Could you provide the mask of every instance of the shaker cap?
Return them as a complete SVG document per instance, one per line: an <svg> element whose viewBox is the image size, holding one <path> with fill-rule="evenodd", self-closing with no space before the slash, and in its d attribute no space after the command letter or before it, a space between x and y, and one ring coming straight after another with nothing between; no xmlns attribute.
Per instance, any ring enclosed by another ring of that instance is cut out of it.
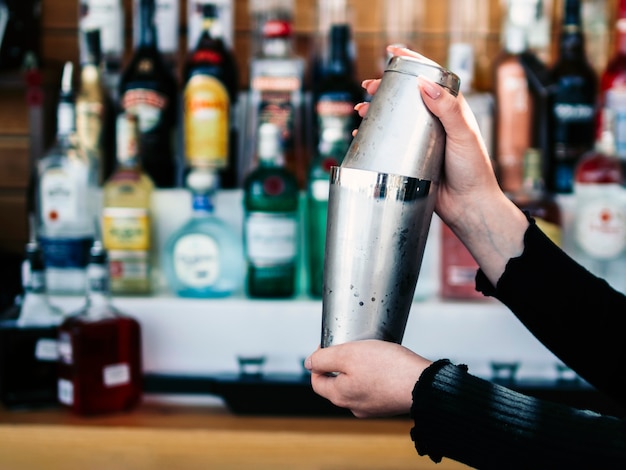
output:
<svg viewBox="0 0 626 470"><path fill-rule="evenodd" d="M427 62L418 58L403 56L393 56L388 63L385 70L395 72L418 76L424 76L445 88L455 96L458 94L460 86L460 79L457 75L446 69L434 63Z"/></svg>

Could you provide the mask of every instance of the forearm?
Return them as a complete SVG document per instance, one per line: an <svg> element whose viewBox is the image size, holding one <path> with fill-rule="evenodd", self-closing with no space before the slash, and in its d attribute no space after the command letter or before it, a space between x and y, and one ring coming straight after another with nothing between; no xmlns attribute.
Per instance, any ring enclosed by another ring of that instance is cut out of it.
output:
<svg viewBox="0 0 626 470"><path fill-rule="evenodd" d="M489 200L483 201L474 198L466 204L461 215L453 222L449 223L450 227L468 249L488 279L495 285L503 273L509 260L520 255L524 247L524 235L529 223L522 211L500 191L484 197Z"/></svg>
<svg viewBox="0 0 626 470"><path fill-rule="evenodd" d="M452 365L447 361L438 361L423 373L413 392L412 416L416 423L410 434L420 455L428 455L438 463L444 456L480 469L523 468L545 469L562 468L626 468L626 423L619 419L532 398L468 374L464 367Z"/></svg>

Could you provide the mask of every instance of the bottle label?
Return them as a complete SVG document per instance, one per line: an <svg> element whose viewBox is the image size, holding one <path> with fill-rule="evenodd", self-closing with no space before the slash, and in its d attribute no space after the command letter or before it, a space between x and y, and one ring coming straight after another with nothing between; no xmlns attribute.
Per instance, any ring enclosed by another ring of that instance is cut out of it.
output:
<svg viewBox="0 0 626 470"><path fill-rule="evenodd" d="M220 275L220 255L218 245L213 237L202 234L189 234L180 238L176 244L173 251L174 271L177 278L184 284L192 287L199 288L207 287L216 283Z"/></svg>
<svg viewBox="0 0 626 470"><path fill-rule="evenodd" d="M73 362L73 350L72 346L71 337L69 333L63 331L59 333L58 342L57 346L59 359L62 363L71 365Z"/></svg>
<svg viewBox="0 0 626 470"><path fill-rule="evenodd" d="M599 197L580 203L577 209L575 229L575 237L581 249L591 257L602 260L607 260L615 258L621 254L626 246L626 205L623 198L617 198Z"/></svg>
<svg viewBox="0 0 626 470"><path fill-rule="evenodd" d="M48 338L42 338L37 341L35 348L35 358L40 361L57 361L59 357L58 344L56 340Z"/></svg>
<svg viewBox="0 0 626 470"><path fill-rule="evenodd" d="M568 155L567 151L571 147L583 146L586 149L591 148L593 144L595 131L595 109L593 104L585 103L574 103L560 102L554 104L553 111L555 120L554 139L556 146L555 158L568 158L577 157L578 154L572 155ZM562 151L558 149L562 147Z"/></svg>
<svg viewBox="0 0 626 470"><path fill-rule="evenodd" d="M328 201L329 197L330 185L330 180L316 180L311 183L311 195L314 200L319 201Z"/></svg>
<svg viewBox="0 0 626 470"><path fill-rule="evenodd" d="M198 74L191 77L185 88L184 96L185 149L187 162L192 166L199 166L219 168L227 166L229 153L230 102L228 92L220 80L211 76Z"/></svg>
<svg viewBox="0 0 626 470"><path fill-rule="evenodd" d="M150 227L149 210L141 208L103 208L103 224L102 228L103 244L107 250L141 250L146 251L150 249Z"/></svg>
<svg viewBox="0 0 626 470"><path fill-rule="evenodd" d="M46 269L56 268L61 269L86 268L90 248L93 243L93 237L59 238L54 237L40 236L40 243L44 256Z"/></svg>
<svg viewBox="0 0 626 470"><path fill-rule="evenodd" d="M343 98L340 93L337 97L333 94L329 94L320 98L316 105L316 111L319 123L320 135L322 140L326 139L326 135L330 135L335 149L339 154L343 155L347 151L352 138L352 134L354 123L354 103Z"/></svg>
<svg viewBox="0 0 626 470"><path fill-rule="evenodd" d="M149 255L147 251L133 251L113 250L108 252L109 262L109 271L111 283L118 285L119 281L128 280L144 280L149 279L150 272Z"/></svg>
<svg viewBox="0 0 626 470"><path fill-rule="evenodd" d="M69 406L73 405L74 399L74 387L72 382L68 380L64 379L58 379L58 396L59 402L65 405Z"/></svg>
<svg viewBox="0 0 626 470"><path fill-rule="evenodd" d="M79 221L80 216L82 215L80 198L86 195L79 195L79 186L82 182L86 188L87 178L87 173L81 174L77 165L71 168L65 169L58 168L50 169L44 173L41 179L40 186L41 196L40 196L42 220L44 225L52 230L59 226Z"/></svg>
<svg viewBox="0 0 626 470"><path fill-rule="evenodd" d="M125 92L122 99L122 106L124 110L138 116L139 128L142 133L154 131L160 123L162 114L168 103L168 97L154 90L149 89L133 88Z"/></svg>
<svg viewBox="0 0 626 470"><path fill-rule="evenodd" d="M109 365L103 368L103 382L105 386L109 388L129 384L131 378L129 365L126 363L121 363L117 364Z"/></svg>
<svg viewBox="0 0 626 470"><path fill-rule="evenodd" d="M297 222L295 213L272 213L250 212L246 219L246 247L248 259L258 265L270 265L276 263L289 263L295 259L297 251Z"/></svg>

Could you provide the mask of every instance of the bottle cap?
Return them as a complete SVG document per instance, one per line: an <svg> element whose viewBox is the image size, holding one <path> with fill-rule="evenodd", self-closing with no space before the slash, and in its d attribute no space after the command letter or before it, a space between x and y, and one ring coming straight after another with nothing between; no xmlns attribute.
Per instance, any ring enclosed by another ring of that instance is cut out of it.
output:
<svg viewBox="0 0 626 470"><path fill-rule="evenodd" d="M192 192L201 193L206 193L216 189L218 178L214 170L206 168L197 168L199 169L194 169L187 175L186 182L187 186Z"/></svg>
<svg viewBox="0 0 626 470"><path fill-rule="evenodd" d="M273 159L280 155L282 151L282 146L279 127L275 124L267 121L259 126L258 137L258 157L261 159Z"/></svg>

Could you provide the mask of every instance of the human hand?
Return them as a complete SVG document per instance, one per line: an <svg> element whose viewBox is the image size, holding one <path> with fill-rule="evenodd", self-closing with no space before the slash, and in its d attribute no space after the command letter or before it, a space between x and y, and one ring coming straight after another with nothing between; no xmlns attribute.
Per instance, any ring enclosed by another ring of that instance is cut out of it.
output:
<svg viewBox="0 0 626 470"><path fill-rule="evenodd" d="M311 381L313 389L316 393L326 398L339 407L350 409L355 416L361 418L368 417L391 416L409 413L412 403L412 391L421 374L432 362L395 343L378 340L360 340L318 349L305 360L305 367L312 372ZM336 375L327 375L330 373L339 373Z"/></svg>
<svg viewBox="0 0 626 470"><path fill-rule="evenodd" d="M464 243L492 283L496 283L510 258L518 256L523 249L523 235L528 225L525 216L502 191L497 180L491 160L473 112L461 92L455 97L427 78L419 75L416 79L424 103L433 114L439 118L446 132L446 146L442 179L438 187L435 210L440 217ZM393 55L414 57L432 64L437 64L414 51L405 48L390 46L387 51ZM364 80L362 85L370 95L374 95L378 89L381 79ZM365 116L369 107L368 103L359 103L355 108L361 117Z"/></svg>

